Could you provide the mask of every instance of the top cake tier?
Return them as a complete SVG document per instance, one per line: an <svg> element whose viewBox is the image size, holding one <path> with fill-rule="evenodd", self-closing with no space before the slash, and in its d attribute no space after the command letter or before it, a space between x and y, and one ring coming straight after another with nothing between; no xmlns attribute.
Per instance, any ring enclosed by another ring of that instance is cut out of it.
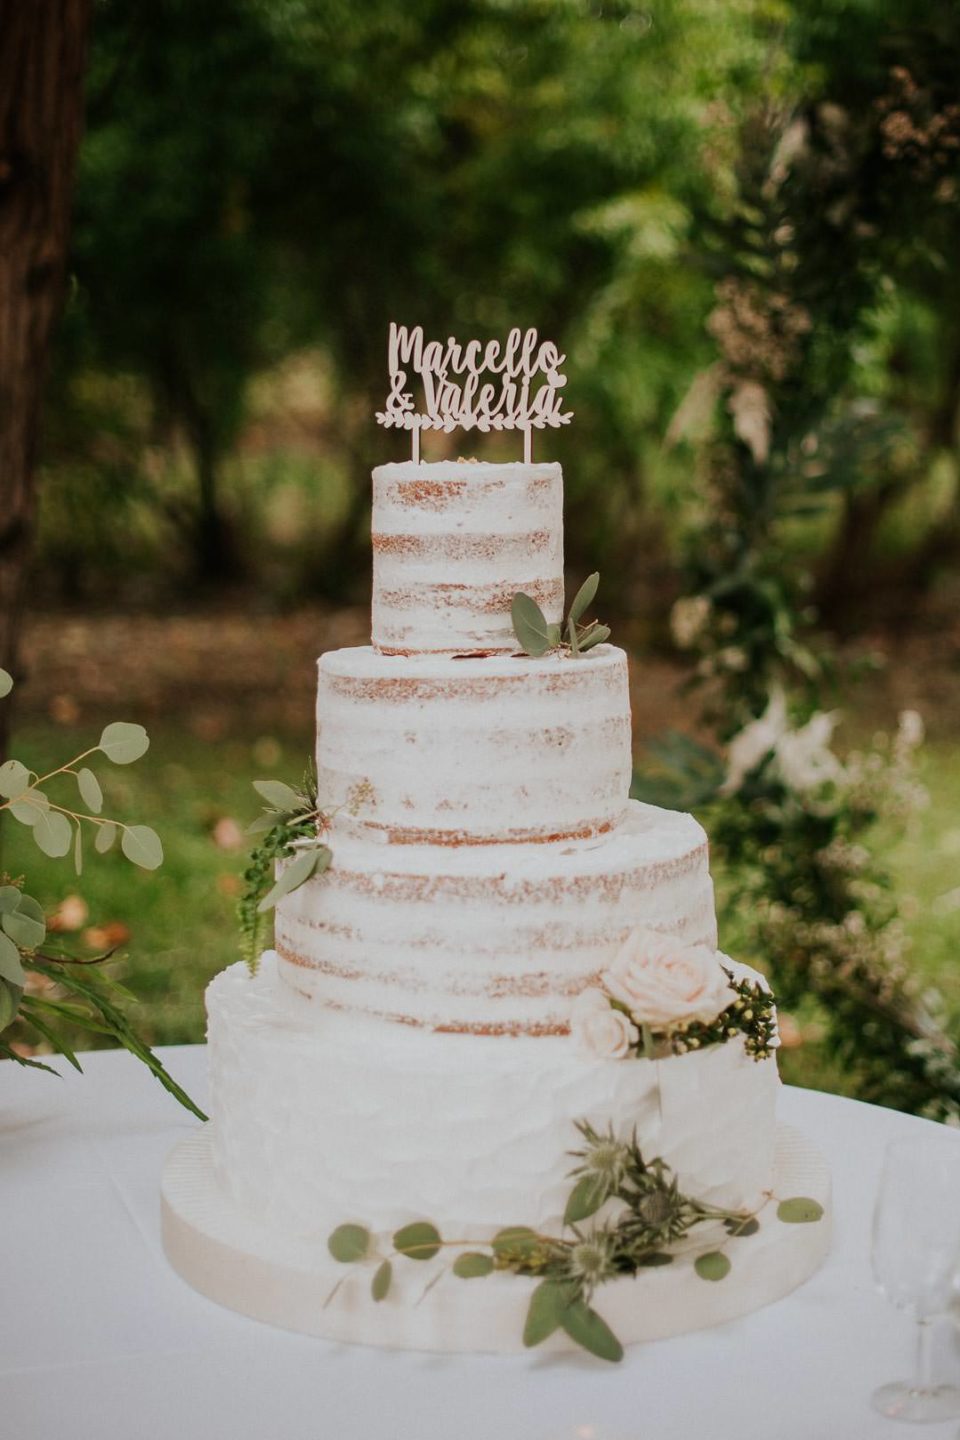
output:
<svg viewBox="0 0 960 1440"><path fill-rule="evenodd" d="M384 654L513 652L518 648L511 624L511 601L518 590L533 597L551 623L560 623L563 605L563 490L560 464L454 462L391 463L373 470L373 570L372 643Z"/></svg>

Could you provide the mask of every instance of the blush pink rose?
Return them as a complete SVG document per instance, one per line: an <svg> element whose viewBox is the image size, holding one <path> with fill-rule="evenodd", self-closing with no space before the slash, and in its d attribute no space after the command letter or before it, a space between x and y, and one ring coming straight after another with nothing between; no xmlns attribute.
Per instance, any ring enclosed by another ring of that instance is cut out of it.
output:
<svg viewBox="0 0 960 1440"><path fill-rule="evenodd" d="M609 994L626 1006L635 1021L659 1030L676 1028L697 1021L709 1024L733 1001L734 997L718 953L703 945L691 945L648 929L638 928L628 937L609 970L603 974L602 981Z"/></svg>
<svg viewBox="0 0 960 1440"><path fill-rule="evenodd" d="M637 1028L623 1012L613 1008L607 995L599 989L589 988L575 998L571 1011L571 1031L580 1052L593 1058L625 1059L640 1038Z"/></svg>

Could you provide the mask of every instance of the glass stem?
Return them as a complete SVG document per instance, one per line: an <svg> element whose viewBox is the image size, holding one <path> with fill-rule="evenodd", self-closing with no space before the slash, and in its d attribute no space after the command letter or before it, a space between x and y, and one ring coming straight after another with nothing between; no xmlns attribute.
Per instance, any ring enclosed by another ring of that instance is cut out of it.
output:
<svg viewBox="0 0 960 1440"><path fill-rule="evenodd" d="M928 1393L933 1389L932 1372L932 1322L928 1319L918 1319L917 1326L916 1374L914 1385L915 1392L922 1394Z"/></svg>

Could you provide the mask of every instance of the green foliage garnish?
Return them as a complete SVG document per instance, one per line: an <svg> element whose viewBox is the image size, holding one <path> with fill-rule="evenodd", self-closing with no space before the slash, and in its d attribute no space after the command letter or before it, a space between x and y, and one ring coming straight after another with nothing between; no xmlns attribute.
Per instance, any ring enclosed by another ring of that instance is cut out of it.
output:
<svg viewBox="0 0 960 1440"><path fill-rule="evenodd" d="M589 576L577 592L563 626L549 623L537 603L523 592L517 592L513 598L511 614L514 631L521 649L530 656L540 657L554 650L564 649L574 656L581 655L610 638L610 628L595 621L581 626L580 620L595 598L599 583L599 572Z"/></svg>
<svg viewBox="0 0 960 1440"><path fill-rule="evenodd" d="M0 1055L27 1067L58 1074L51 1066L23 1054L1 1036L15 1020L81 1071L83 1066L61 1032L60 1026L77 1027L115 1042L143 1062L172 1096L200 1119L207 1119L130 1024L115 1000L135 998L99 969L111 954L86 959L42 949L47 941L46 915L40 903L24 889L24 882L0 878ZM145 754L150 744L146 730L139 724L115 722L104 727L98 743L42 776L15 757L0 765L0 809L29 830L39 850L51 858L62 858L72 851L75 872L82 872L84 827L94 828L94 849L101 854L109 850L119 833L123 855L142 869L153 870L163 862L161 839L151 827L102 817L104 794L96 773L81 762L98 753L117 766L133 763ZM75 781L84 812L50 798L49 784L69 775ZM0 699L11 693L14 680L0 669ZM42 990L30 988L31 973L49 982Z"/></svg>
<svg viewBox="0 0 960 1440"><path fill-rule="evenodd" d="M588 1352L613 1363L622 1359L623 1346L591 1304L594 1293L604 1283L673 1263L671 1249L702 1225L712 1225L714 1234L728 1238L696 1256L693 1269L704 1281L719 1282L730 1272L733 1263L724 1248L732 1241L748 1239L760 1229L757 1215L715 1207L683 1194L669 1166L661 1159L645 1160L635 1137L620 1141L611 1128L601 1134L587 1121L576 1124L585 1145L572 1156L579 1162L571 1173L575 1183L567 1202L563 1236L548 1236L525 1226L505 1226L483 1245L464 1239L444 1240L434 1224L424 1221L411 1223L394 1232L390 1255L381 1254L366 1227L356 1224L340 1225L329 1237L328 1250L341 1263L377 1262L370 1289L375 1302L384 1299L392 1284L394 1259L431 1260L445 1247L460 1251L450 1268L455 1276L468 1281L501 1271L538 1280L530 1296L522 1340L528 1349L542 1343L560 1329ZM777 1218L790 1224L817 1221L824 1209L814 1200L797 1196L778 1203ZM596 1214L608 1201L618 1202L615 1218L600 1222L585 1232L575 1223Z"/></svg>
<svg viewBox="0 0 960 1440"><path fill-rule="evenodd" d="M243 876L244 890L236 907L241 933L241 953L253 975L263 946L263 916L283 897L329 866L333 852L318 839L318 831L326 827L329 819L318 810L315 772L309 767L299 789L271 780L254 782L254 787L267 804L262 815L251 824L249 833L263 833L254 848ZM275 879L277 861L288 861L279 878Z"/></svg>

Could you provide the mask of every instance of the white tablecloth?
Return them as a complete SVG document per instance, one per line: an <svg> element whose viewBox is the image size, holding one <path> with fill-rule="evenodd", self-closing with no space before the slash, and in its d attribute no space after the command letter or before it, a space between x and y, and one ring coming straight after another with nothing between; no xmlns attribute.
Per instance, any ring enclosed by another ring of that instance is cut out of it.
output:
<svg viewBox="0 0 960 1440"><path fill-rule="evenodd" d="M834 1171L836 1236L830 1260L799 1292L759 1313L716 1329L629 1350L620 1367L581 1357L440 1357L338 1346L272 1329L221 1309L186 1286L167 1266L159 1241L158 1176L166 1153L195 1124L138 1063L120 1051L86 1055L83 1077L61 1062L62 1080L0 1062L0 1225L2 1229L0 1435L19 1440L727 1440L872 1440L904 1429L871 1413L867 1397L876 1384L911 1372L913 1324L874 1293L869 1266L869 1221L883 1147L890 1137L920 1133L925 1122L839 1098L784 1088L780 1116L815 1137ZM203 1047L164 1050L167 1066L202 1104L206 1088ZM938 1334L938 1369L960 1381L960 1355L950 1328ZM925 1427L931 1438L957 1434L953 1423Z"/></svg>

